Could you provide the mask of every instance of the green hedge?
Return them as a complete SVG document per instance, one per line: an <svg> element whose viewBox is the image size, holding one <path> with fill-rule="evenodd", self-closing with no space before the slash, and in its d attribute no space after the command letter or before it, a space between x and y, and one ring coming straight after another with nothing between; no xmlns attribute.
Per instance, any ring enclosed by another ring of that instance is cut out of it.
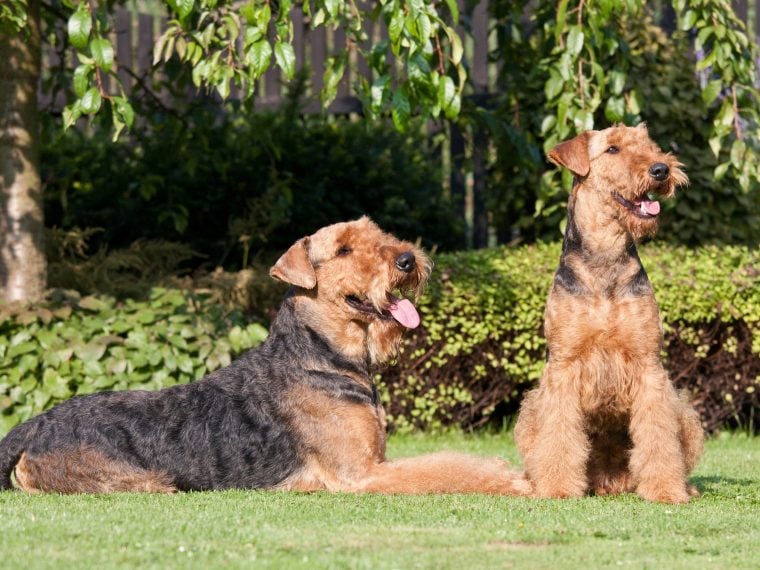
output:
<svg viewBox="0 0 760 570"><path fill-rule="evenodd" d="M210 301L210 296L157 288L152 291L149 300L142 302L130 301L119 303L108 297L81 297L74 292L55 292L48 303L35 307L2 306L0 312L0 433L5 433L13 426L71 396L109 389L156 389L197 379L209 372L230 363L233 357L244 350L261 342L267 335L267 329L258 324L247 324L241 312L225 310L218 302Z"/></svg>
<svg viewBox="0 0 760 570"><path fill-rule="evenodd" d="M467 428L511 420L523 392L542 375L545 347L541 331L545 301L559 257L559 244L438 255L429 290L419 303L424 326L408 336L397 362L377 376L392 428L402 431L417 429L434 430L454 425ZM265 338L265 327L249 323L241 311L227 309L217 294L154 288L149 300L117 302L111 298L56 292L45 305L31 308L0 306L0 433L66 398L103 389L154 389L199 378ZM665 327L664 359L677 385L689 390L708 430L725 425L758 426L754 411L760 404L760 251L737 247L709 247L694 251L681 247L649 244L641 248L641 257L654 284ZM251 280L252 294L268 295L259 281Z"/></svg>
<svg viewBox="0 0 760 570"><path fill-rule="evenodd" d="M545 357L545 342L541 333L545 302L559 258L559 243L507 249L495 249L439 255L427 295L420 304L424 327L408 337L396 366L382 374L383 398L388 408L390 424L399 430L440 428L450 425L476 427L492 421L511 421L523 392L542 375ZM648 244L640 248L641 258L653 282L664 325L665 339L663 358L677 385L690 391L707 429L712 430L727 422L742 425L755 421L754 410L759 404L760 377L760 252L739 247L708 247L697 250L665 245Z"/></svg>

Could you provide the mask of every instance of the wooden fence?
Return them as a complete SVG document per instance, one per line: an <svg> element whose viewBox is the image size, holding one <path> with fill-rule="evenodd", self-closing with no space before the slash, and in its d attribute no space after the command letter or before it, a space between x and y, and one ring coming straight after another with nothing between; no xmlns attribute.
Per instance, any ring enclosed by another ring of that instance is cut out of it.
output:
<svg viewBox="0 0 760 570"><path fill-rule="evenodd" d="M451 124L445 162L448 166L448 186L467 229L464 246L482 247L489 244L489 225L485 204L486 160L482 153L488 146L488 140L473 140ZM112 37L118 76L129 94L138 82L150 92L154 43L165 27L166 19L146 14L135 14L121 8L115 15L115 27ZM292 12L297 71L307 68L309 79L307 87L305 113L321 113L319 94L323 84L324 62L331 54L332 46L344 46L345 36L343 30L311 29L300 8L294 8ZM468 63L473 97L484 100L497 89L497 64L488 60L491 41L488 16L488 0L482 0L468 17L462 8L463 17L457 32L464 38L465 58ZM362 112L361 103L353 87L360 76L372 81L372 73L364 61L358 60L348 69L339 87L336 99L326 111L331 115L345 115ZM260 108L272 108L281 105L285 94L285 85L276 66L272 65L257 85L254 97L255 105ZM751 36L760 37L760 1L734 0L733 5L738 15L747 23ZM387 29L384 23L365 20L369 46L387 37ZM60 65L62 59L76 57L51 47L42 64L48 74ZM659 22L666 30L674 27L673 13L669 2L657 1L656 6L661 18ZM61 108L64 102L60 94L52 101L46 89L40 96L41 106ZM239 98L239 93L233 87L230 98ZM160 99L165 95L158 91L155 96ZM470 167L465 169L466 156ZM188 97L196 96L191 92Z"/></svg>

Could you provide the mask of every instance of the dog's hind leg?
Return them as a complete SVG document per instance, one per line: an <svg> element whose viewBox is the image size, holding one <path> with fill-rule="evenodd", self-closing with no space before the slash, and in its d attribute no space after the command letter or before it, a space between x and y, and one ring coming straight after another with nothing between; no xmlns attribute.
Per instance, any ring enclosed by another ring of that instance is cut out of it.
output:
<svg viewBox="0 0 760 570"><path fill-rule="evenodd" d="M699 415L689 402L685 395L679 395L680 404L679 420L680 418L680 439L683 451L687 476L695 468L704 450L704 431L700 420ZM699 490L693 485L687 483L687 491L691 497L696 497L700 495Z"/></svg>
<svg viewBox="0 0 760 570"><path fill-rule="evenodd" d="M94 449L85 447L58 451L37 455L23 454L15 468L16 483L19 488L28 492L89 493L128 492L157 492L168 493L176 490L167 474L136 467L124 461L113 459Z"/></svg>
<svg viewBox="0 0 760 570"><path fill-rule="evenodd" d="M523 473L508 470L503 460L491 457L479 457L453 452L441 452L428 455L379 463L372 466L369 473L357 482L354 491L400 494L476 493L481 494L527 496L532 494L532 486Z"/></svg>

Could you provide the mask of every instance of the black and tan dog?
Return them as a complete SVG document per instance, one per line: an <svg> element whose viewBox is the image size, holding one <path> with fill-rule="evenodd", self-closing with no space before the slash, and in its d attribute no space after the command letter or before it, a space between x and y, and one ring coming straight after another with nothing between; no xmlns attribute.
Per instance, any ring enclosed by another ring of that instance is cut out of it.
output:
<svg viewBox="0 0 760 570"><path fill-rule="evenodd" d="M385 460L385 419L370 372L372 364L384 362L396 353L404 329L416 327L420 320L414 305L402 295L421 291L432 265L422 251L383 232L366 217L357 221L332 225L296 242L271 269L272 276L292 285L265 343L227 366L194 383L153 392L138 391L106 392L72 399L13 429L0 445L0 488L9 488L14 468L17 486L24 490L69 493L85 492L198 490L234 488L266 488L357 492L418 493L471 492L528 495L532 489L523 476L506 470L501 460L446 452L389 462Z"/></svg>
<svg viewBox="0 0 760 570"><path fill-rule="evenodd" d="M547 362L539 387L525 396L515 430L516 443L524 457L527 474L536 487L538 497L578 497L590 490L599 495L633 491L651 501L681 503L697 492L685 482L702 453L703 433L697 414L685 398L678 395L661 362L662 331L653 289L636 251L637 240L656 231L660 206L657 198L672 196L676 187L688 181L675 157L662 152L650 139L644 125L635 128L620 126L585 133L556 147L548 154L551 161L569 169L576 178L568 204L568 218L562 254L545 311Z"/></svg>

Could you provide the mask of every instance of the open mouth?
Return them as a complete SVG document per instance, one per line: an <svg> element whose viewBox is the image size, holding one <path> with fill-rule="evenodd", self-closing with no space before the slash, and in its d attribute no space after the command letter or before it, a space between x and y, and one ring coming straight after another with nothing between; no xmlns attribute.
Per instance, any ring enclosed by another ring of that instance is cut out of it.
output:
<svg viewBox="0 0 760 570"><path fill-rule="evenodd" d="M632 201L627 199L616 192L613 195L617 202L634 215L643 219L655 219L660 212L660 203L655 199L657 195L653 192L649 192Z"/></svg>
<svg viewBox="0 0 760 570"><path fill-rule="evenodd" d="M367 300L363 300L354 295L350 295L346 297L346 303L357 311L385 320L394 320L407 328L412 329L417 327L420 322L419 314L410 300L388 293L388 305L383 309L378 311L372 303Z"/></svg>

